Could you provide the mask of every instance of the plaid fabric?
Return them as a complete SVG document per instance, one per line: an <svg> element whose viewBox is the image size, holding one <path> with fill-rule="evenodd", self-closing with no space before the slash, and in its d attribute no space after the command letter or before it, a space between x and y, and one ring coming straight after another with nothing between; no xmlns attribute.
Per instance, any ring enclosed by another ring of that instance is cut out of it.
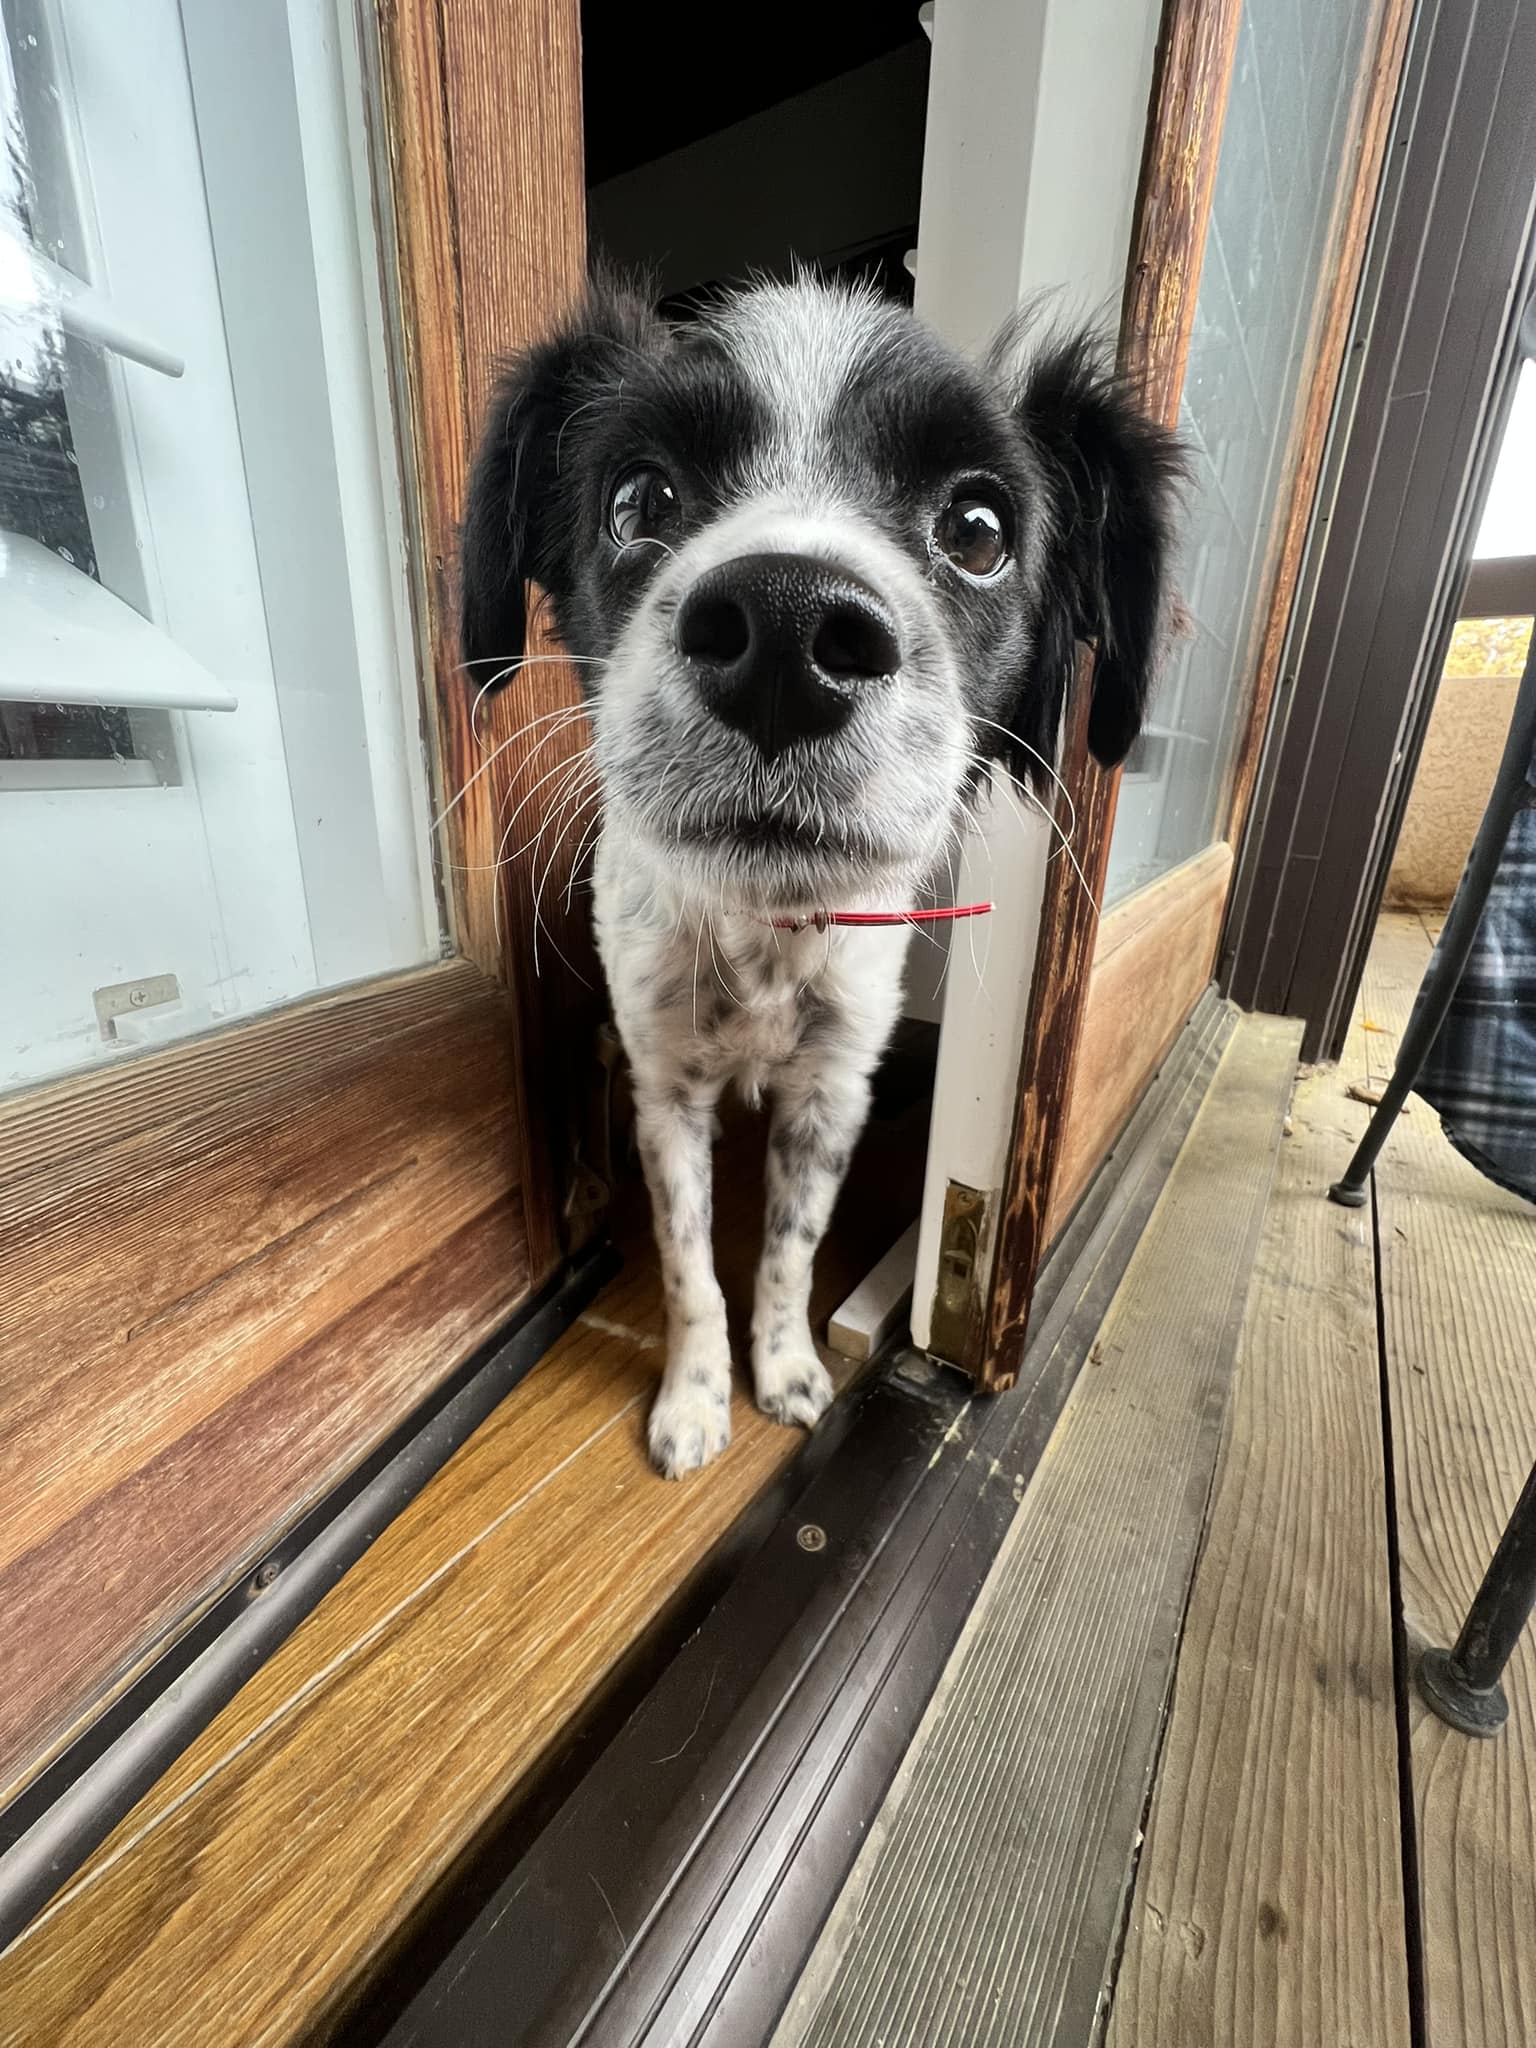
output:
<svg viewBox="0 0 1536 2048"><path fill-rule="evenodd" d="M1474 944L1451 1005L1417 1084L1417 1092L1439 1112L1447 1138L1472 1164L1501 1185L1529 1200L1536 1200L1536 808L1517 813L1483 911Z"/></svg>

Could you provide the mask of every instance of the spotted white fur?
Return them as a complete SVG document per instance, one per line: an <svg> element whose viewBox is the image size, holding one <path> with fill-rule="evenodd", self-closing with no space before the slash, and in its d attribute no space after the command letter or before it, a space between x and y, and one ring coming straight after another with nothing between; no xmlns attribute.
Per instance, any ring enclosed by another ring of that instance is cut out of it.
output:
<svg viewBox="0 0 1536 2048"><path fill-rule="evenodd" d="M813 1425L832 1397L832 1384L817 1354L809 1320L812 1262L868 1107L869 1079L900 1009L903 928L778 930L747 910L730 911L611 819L604 827L594 870L596 929L619 1028L630 1060L639 1141L650 1192L667 1302L668 1362L648 1433L657 1468L674 1478L709 1461L728 1442L731 1365L724 1301L714 1274L710 1235L715 1109L725 1088L735 1086L750 1103L772 1098L765 1236L752 1317L752 1366L758 1405L779 1421Z"/></svg>

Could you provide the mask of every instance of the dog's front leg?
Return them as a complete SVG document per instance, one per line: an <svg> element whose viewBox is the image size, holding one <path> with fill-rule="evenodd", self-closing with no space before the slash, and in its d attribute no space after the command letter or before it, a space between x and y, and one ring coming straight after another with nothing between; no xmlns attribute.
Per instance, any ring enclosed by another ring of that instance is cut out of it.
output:
<svg viewBox="0 0 1536 2048"><path fill-rule="evenodd" d="M731 1365L724 1299L714 1272L711 1231L713 1100L677 1086L637 1086L635 1105L637 1133L650 1197L666 1296L667 1352L662 1385L649 1417L648 1442L653 1463L666 1477L677 1478L710 1462L730 1441Z"/></svg>
<svg viewBox="0 0 1536 2048"><path fill-rule="evenodd" d="M809 1321L813 1262L869 1106L869 1082L863 1073L808 1079L791 1068L777 1091L769 1145L767 1219L762 1257L757 1276L753 1320L753 1367L758 1406L779 1422L812 1426L832 1400L833 1385L816 1352Z"/></svg>

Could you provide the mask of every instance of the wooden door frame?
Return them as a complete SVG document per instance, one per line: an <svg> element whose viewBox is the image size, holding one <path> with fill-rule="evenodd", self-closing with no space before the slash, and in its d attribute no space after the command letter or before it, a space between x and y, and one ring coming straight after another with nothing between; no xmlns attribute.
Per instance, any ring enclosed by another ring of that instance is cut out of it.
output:
<svg viewBox="0 0 1536 2048"><path fill-rule="evenodd" d="M1214 967L1236 843L1243 828L1278 674L1284 620L1289 616L1349 328L1412 12L1412 0L1381 0L1370 31L1375 54L1361 81L1355 162L1338 228L1338 262L1316 329L1316 364L1293 446L1293 477L1271 562L1252 695L1214 844L1159 882L1155 922L1135 897L1100 919L1120 777L1094 764L1085 744L1093 655L1085 648L1064 740L1063 774L1074 808L1082 880L1062 861L1049 870L1013 1111L1012 1133L981 1319L965 1362L988 1390L1005 1390L1019 1377L1037 1269L1203 988ZM1152 417L1177 424L1240 19L1240 0L1166 0L1119 339L1119 365ZM1084 1100L1085 1127L1068 1132L1076 1075L1090 1070L1094 1045L1084 1040L1093 975L1128 973L1148 949L1165 948L1177 936L1186 942L1142 1049L1142 1064L1127 1073L1121 1049L1105 1043L1116 1084Z"/></svg>
<svg viewBox="0 0 1536 2048"><path fill-rule="evenodd" d="M423 641L432 677L438 786L454 803L443 853L455 935L461 952L511 991L516 1011L531 1269L539 1280L551 1273L562 1253L563 1105L548 1086L529 1091L526 1076L549 1061L561 1010L572 1002L579 971L559 956L579 948L579 918L545 913L547 971L535 975L535 909L531 862L506 859L505 821L515 818L518 845L536 843L565 785L560 772L580 743L563 729L553 740L540 718L581 700L572 667L554 659L535 606L530 615L527 663L487 698L461 665L457 620L458 540L470 460L499 359L538 338L578 295L586 272L586 244L579 9L567 0L361 0L376 11L379 75L373 99L382 114L391 187L387 197L397 269L406 388L398 415L411 426ZM554 904L570 872L563 864L545 885Z"/></svg>
<svg viewBox="0 0 1536 2048"><path fill-rule="evenodd" d="M468 455L495 354L550 322L578 289L585 266L579 16L572 0L361 0L357 17L370 123L375 207L402 370L396 394L426 701L439 790L466 792L445 816L438 844L456 951L436 965L330 991L149 1054L7 1095L0 1107L0 1329L23 1377L12 1381L10 1454L30 1489L0 1555L0 1607L18 1619L68 1611L67 1640L39 1646L35 1684L0 1730L0 1802L36 1778L288 1527L420 1408L463 1360L529 1302L565 1259L555 1104L529 1079L563 988L531 979L531 892L495 866L502 823L543 770L516 731L534 714L575 700L567 665L532 665L472 724L474 697L458 666L453 597L455 538ZM56 1447L94 1384L119 1406L143 1374L139 1423L81 1427L91 1469L65 1470L33 1441L52 1417ZM151 1585L125 1584L122 1561L156 1484L178 1488ZM193 1476L213 1469L224 1482L200 1497ZM259 1486L234 1458L265 1459Z"/></svg>

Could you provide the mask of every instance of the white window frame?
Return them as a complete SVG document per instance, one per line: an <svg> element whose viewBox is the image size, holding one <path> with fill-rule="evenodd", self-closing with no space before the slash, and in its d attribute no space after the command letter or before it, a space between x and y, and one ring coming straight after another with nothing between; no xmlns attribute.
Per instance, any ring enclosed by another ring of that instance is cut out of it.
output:
<svg viewBox="0 0 1536 2048"><path fill-rule="evenodd" d="M141 0L122 10L89 0L7 0L54 69L67 118L32 124L50 155L39 182L65 197L30 268L65 350L67 408L103 586L88 585L96 626L115 607L123 635L158 641L165 659L140 661L142 688L104 687L100 702L169 707L169 764L17 763L0 784L15 838L82 849L56 877L55 904L5 919L0 948L28 969L61 902L80 912L81 988L70 987L67 1012L84 1031L97 955L124 954L102 971L119 976L168 968L150 926L113 942L88 867L171 828L206 843L209 887L187 883L186 916L203 934L181 977L196 992L166 1028L182 1031L440 956L443 945L412 581L357 20L347 0L288 0L277 8L229 8L220 0ZM0 692L37 701L84 701L39 673ZM40 1038L0 1085L50 1072ZM238 151L259 131L267 175L252 181ZM170 854L145 871L148 890L176 887ZM102 1054L71 1024L68 1064ZM240 721L207 715L240 699Z"/></svg>

